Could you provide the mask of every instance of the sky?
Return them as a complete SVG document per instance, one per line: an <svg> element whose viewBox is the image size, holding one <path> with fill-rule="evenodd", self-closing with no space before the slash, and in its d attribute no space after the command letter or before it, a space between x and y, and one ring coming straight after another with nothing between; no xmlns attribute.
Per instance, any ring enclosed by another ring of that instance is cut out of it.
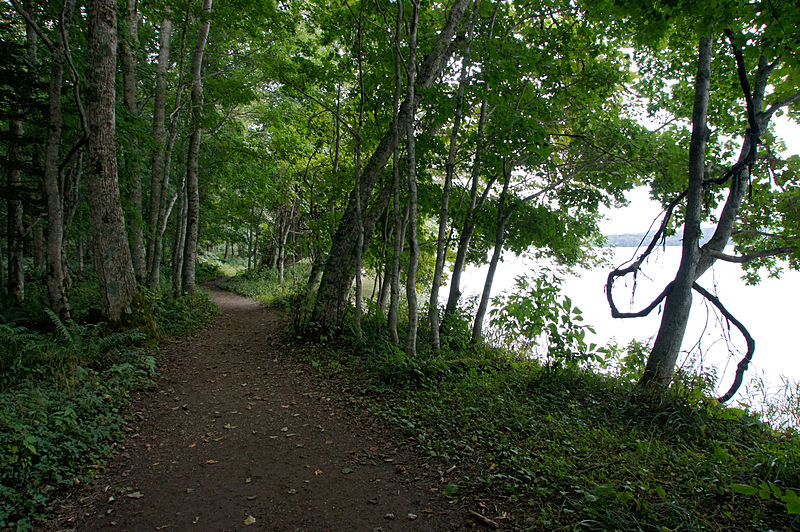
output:
<svg viewBox="0 0 800 532"><path fill-rule="evenodd" d="M645 232L662 210L660 204L649 198L649 190L645 187L637 187L626 193L626 198L630 202L627 207L612 209L605 208L601 210L604 220L600 225L603 234L607 235ZM790 121L784 116L774 118L777 136L783 139L787 147L782 156L800 155L800 125Z"/></svg>

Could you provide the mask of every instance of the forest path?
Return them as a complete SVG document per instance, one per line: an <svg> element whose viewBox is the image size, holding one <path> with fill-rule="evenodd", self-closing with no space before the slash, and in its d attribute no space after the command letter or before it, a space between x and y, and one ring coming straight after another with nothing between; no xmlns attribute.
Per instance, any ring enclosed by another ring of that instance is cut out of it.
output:
<svg viewBox="0 0 800 532"><path fill-rule="evenodd" d="M186 340L166 345L161 352L161 371L157 389L135 400L136 424L108 465L90 486L68 496L47 528L51 530L177 530L362 531L463 530L472 523L438 491L438 474L427 469L402 438L381 428L370 415L357 408L341 385L321 378L312 368L287 357L278 313L246 298L210 287L211 295L223 311L221 317Z"/></svg>

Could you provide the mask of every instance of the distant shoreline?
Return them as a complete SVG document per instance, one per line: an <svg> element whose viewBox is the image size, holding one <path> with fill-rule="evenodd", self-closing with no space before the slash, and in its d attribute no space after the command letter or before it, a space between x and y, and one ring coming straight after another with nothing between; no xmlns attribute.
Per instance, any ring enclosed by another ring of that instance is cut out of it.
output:
<svg viewBox="0 0 800 532"><path fill-rule="evenodd" d="M656 231L651 231L647 233L633 233L615 234L606 236L608 247L638 247L640 244L646 246ZM670 247L677 247L682 245L682 237L679 233L666 237L663 245ZM704 228L704 234L701 240L701 245L708 241L713 233L713 228Z"/></svg>

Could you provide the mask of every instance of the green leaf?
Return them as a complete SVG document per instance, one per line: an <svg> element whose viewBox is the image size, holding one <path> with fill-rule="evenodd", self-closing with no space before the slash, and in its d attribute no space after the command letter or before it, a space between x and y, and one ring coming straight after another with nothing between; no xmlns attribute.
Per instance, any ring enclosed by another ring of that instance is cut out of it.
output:
<svg viewBox="0 0 800 532"><path fill-rule="evenodd" d="M758 491L758 489L752 486L744 484L731 484L730 488L735 492L745 495L749 495L750 496L755 495Z"/></svg>

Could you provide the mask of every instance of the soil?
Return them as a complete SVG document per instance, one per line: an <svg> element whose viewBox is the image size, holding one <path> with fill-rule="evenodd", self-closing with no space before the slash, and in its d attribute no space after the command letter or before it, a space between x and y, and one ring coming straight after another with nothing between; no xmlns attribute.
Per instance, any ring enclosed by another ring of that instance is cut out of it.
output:
<svg viewBox="0 0 800 532"><path fill-rule="evenodd" d="M421 531L461 530L484 527L469 511L467 502L445 497L441 473L415 453L409 440L385 427L349 397L344 386L291 357L277 312L245 298L208 286L223 315L212 324L184 341L167 344L160 352L161 372L156 389L141 395L134 403L134 423L107 466L88 487L79 487L62 502L45 530L118 530Z"/></svg>

